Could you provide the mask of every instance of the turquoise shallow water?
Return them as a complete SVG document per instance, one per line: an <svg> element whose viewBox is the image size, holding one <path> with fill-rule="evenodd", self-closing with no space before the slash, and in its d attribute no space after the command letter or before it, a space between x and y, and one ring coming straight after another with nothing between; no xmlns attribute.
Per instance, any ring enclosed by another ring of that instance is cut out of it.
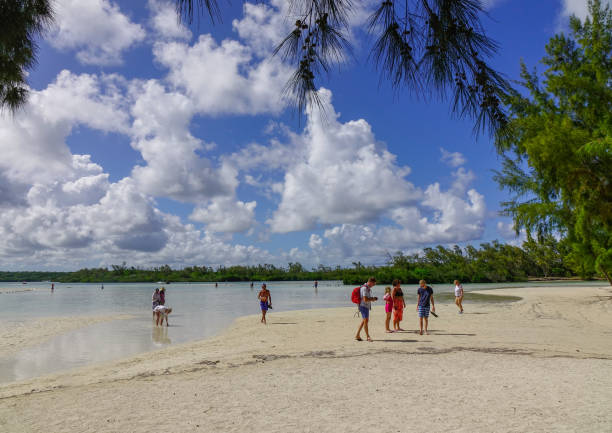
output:
<svg viewBox="0 0 612 433"><path fill-rule="evenodd" d="M225 328L237 317L260 313L257 297L259 283L251 290L248 283L220 283L218 289L211 283L184 284L174 283L167 286L166 305L173 307L169 328L156 328L151 321L151 296L156 284L105 284L102 291L99 284L55 284L55 291L51 294L50 283L0 283L1 289L14 289L37 288L42 290L0 294L0 315L5 323L23 322L31 319L51 317L130 314L133 319L111 321L82 328L54 337L41 344L24 349L10 356L0 357L0 383L15 381L102 361L106 361L153 350L169 345L191 341L215 335ZM271 312L281 311L351 306L349 298L353 286L345 286L338 282L322 281L316 293L311 282L269 282L274 308ZM521 287L527 284L515 283L511 284L478 284L464 285L467 294L465 303L505 301L503 299L470 295L470 291L509 287ZM433 285L439 303L452 302L453 298L450 285ZM416 301L416 285L403 285L408 303ZM529 286L540 285L601 285L601 282L590 283L576 282L548 283L529 283ZM384 286L378 285L373 290L376 296L382 297Z"/></svg>

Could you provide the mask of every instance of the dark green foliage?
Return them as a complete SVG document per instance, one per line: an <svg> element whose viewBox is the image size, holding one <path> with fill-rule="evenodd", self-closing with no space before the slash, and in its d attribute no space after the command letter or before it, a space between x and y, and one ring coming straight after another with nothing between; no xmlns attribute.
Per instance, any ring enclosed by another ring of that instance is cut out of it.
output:
<svg viewBox="0 0 612 433"><path fill-rule="evenodd" d="M504 204L504 213L513 217L517 228L524 228L541 243L554 232L566 237L572 250L568 257L574 271L585 277L600 272L612 283L612 151L612 12L598 0L589 2L590 16L583 24L575 16L570 20L571 34L554 36L546 47L547 54L541 61L546 67L541 84L536 72L531 73L522 65L522 84L528 96L513 90L506 100L511 115L507 127L499 132L496 142L499 152L504 157L503 170L495 176L500 185L514 193L513 199Z"/></svg>
<svg viewBox="0 0 612 433"><path fill-rule="evenodd" d="M52 21L53 13L49 0L0 0L0 109L7 108L13 111L22 106L26 102L28 91L26 80L27 70L32 68L36 61L37 44L36 40Z"/></svg>
<svg viewBox="0 0 612 433"><path fill-rule="evenodd" d="M485 34L480 19L484 12L481 0L381 0L379 7L372 14L366 27L375 39L370 56L381 72L381 77L387 79L397 88L405 88L425 97L435 96L451 99L451 112L459 117L468 116L475 120L475 132L489 127L493 132L504 125L506 118L499 100L509 87L503 76L491 68L486 62L497 50L497 44ZM351 0L292 0L288 19L295 20L295 27L279 44L274 53L295 63L296 69L286 86L285 93L294 100L300 112L310 104L320 105L315 78L330 71L331 66L343 64L351 55L351 47L348 40L350 14L354 5ZM196 13L206 9L214 20L218 15L218 6L214 0L175 0L180 16L190 21Z"/></svg>
<svg viewBox="0 0 612 433"><path fill-rule="evenodd" d="M361 284L373 275L380 284L388 284L396 278L405 283L415 283L422 279L432 282L450 283L456 279L465 282L500 282L523 281L529 276L538 277L571 277L572 260L570 250L564 241L558 242L550 236L541 244L531 240L524 243L522 248L495 242L481 244L480 249L469 246L463 249L457 246L446 248L442 246L424 249L423 253L408 256L401 253L389 257L387 266L367 266L355 261L352 268L330 267L322 265L307 271L300 263L289 263L287 267L279 267L269 264L253 266L209 267L190 266L176 271L167 265L148 269L129 267L124 263L106 268L83 269L73 272L0 272L0 281L110 282L155 282L160 281L183 282L209 281L213 282L234 281L290 281L341 280L348 284Z"/></svg>
<svg viewBox="0 0 612 433"><path fill-rule="evenodd" d="M186 21L190 24L193 22L193 18L205 9L207 10L212 21L219 20L221 19L219 6L217 0L176 0L176 9L180 18Z"/></svg>

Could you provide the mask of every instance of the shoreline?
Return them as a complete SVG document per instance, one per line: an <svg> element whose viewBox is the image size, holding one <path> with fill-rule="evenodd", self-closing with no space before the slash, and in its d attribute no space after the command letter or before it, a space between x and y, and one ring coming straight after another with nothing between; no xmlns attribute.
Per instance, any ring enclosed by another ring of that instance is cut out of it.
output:
<svg viewBox="0 0 612 433"><path fill-rule="evenodd" d="M79 285L90 285L97 286L103 284L111 285L132 284L148 284L152 286L163 286L175 284L247 284L251 282L258 284L262 282L266 282L271 284L280 283L312 283L314 279L305 279L301 280L251 280L229 281L201 280L203 281L173 281L161 283L158 281L99 281L95 282L87 281L73 281L69 282L53 281L28 281L26 284L54 283L60 287L74 284ZM596 278L585 280L578 277L528 277L524 280L484 282L461 282L466 285L479 284L486 284L490 285L499 284L518 284L541 283L573 283L600 284L604 285L609 284L605 278ZM39 290L49 290L51 286L43 288L39 287L20 290L15 288L4 288L0 287L0 294L5 293L14 293ZM360 283L344 283L343 280L317 280L321 286L325 283L340 283L347 286L357 285ZM438 282L432 281L427 282L431 285L451 285L451 282L443 281ZM0 283L17 284L21 287L22 281L2 281ZM418 285L418 281L407 283L402 283L407 286ZM381 281L377 285L390 285L391 281L387 282Z"/></svg>
<svg viewBox="0 0 612 433"><path fill-rule="evenodd" d="M373 308L371 330L374 343L353 341L358 322L352 307L270 313L268 326L259 324L257 315L241 317L217 336L119 360L0 386L0 420L5 419L8 431L36 431L44 426L47 431L150 431L151 427L175 431L240 431L246 428L256 431L389 431L383 420L392 415L399 401L416 408L406 414L406 422L397 430L429 429L435 431L517 431L600 431L612 428L612 417L607 409L612 402L612 289L603 287L577 287L495 289L496 294L520 296L524 299L506 304L465 304L466 314L458 315L454 304L437 305L438 319L430 318L431 335L418 336L414 331L417 323L413 306L408 306L401 326L410 331L385 335L383 306ZM401 370L401 385L398 389L389 378ZM37 415L43 410L56 414L52 422ZM156 420L148 416L152 407L160 414ZM362 415L374 408L376 417ZM418 415L433 410L427 420ZM271 408L263 419L258 414ZM300 422L308 418L308 426Z"/></svg>
<svg viewBox="0 0 612 433"><path fill-rule="evenodd" d="M40 379L61 378L81 371L94 370L101 366L111 367L115 364L124 364L147 358L152 353L170 357L184 350L194 350L210 344L215 346L226 337L236 338L235 334L242 331L245 323L251 323L250 328L261 328L252 324L259 322L260 314L252 314L238 317L227 326L216 334L205 338L188 341L153 350L146 351L122 358L90 364L15 382L0 384L0 398L3 398L2 389L23 382L35 382ZM24 343L19 349L33 346L63 333L94 324L116 320L132 319L137 316L126 314L116 314L118 315L50 317L25 321L24 328L40 329L51 323L59 323L60 326L53 327L43 334L34 336L33 341ZM507 310L514 304L519 304L533 298L533 290L562 292L575 291L574 287L544 287L542 286L477 290L466 293L470 294L516 298L505 302L475 302L471 304L468 297L463 303L478 311L466 311L467 315L473 314L477 315L488 314L480 310L494 309ZM358 325L359 321L355 317L355 307L332 307L312 309L279 311L272 310L268 317L270 321L269 325L298 325L290 320L290 316L298 316L303 319L319 317L319 319L341 315L346 319L351 315L350 320ZM398 334L412 334L417 335L418 319L411 316L413 304L408 304L405 310L402 325L407 330ZM384 306L377 305L372 308L372 332L380 335L384 316ZM540 302L536 302L530 313L535 317L549 319L554 317L538 311ZM454 320L455 304L445 303L436 307L439 314L442 305L446 313L450 313ZM15 345L3 338L0 342L0 353L5 350L4 354L11 353L7 348ZM587 288L612 293L612 288L605 287ZM430 317L430 327L433 331L438 319ZM21 326L17 326L12 329L9 327L4 329L5 334L13 334L14 329ZM317 320L317 323L325 323L325 320ZM386 338L394 334L385 334ZM612 359L612 350L610 350L610 359ZM249 329L250 334L255 330ZM0 337L4 337L0 330ZM557 352L554 356L560 356ZM4 348L1 341L5 343Z"/></svg>
<svg viewBox="0 0 612 433"><path fill-rule="evenodd" d="M0 358L10 356L24 349L41 344L62 334L97 324L119 320L133 319L139 316L132 314L116 314L110 315L56 316L13 321L9 321L0 331ZM33 382L45 377L67 375L80 369L95 368L99 365L116 363L138 356L146 356L160 351L177 349L183 346L200 343L204 343L210 339L220 337L239 322L245 320L258 320L259 314L237 317L225 327L214 334L206 337L173 344L162 348L146 349L136 353L104 361L92 361L82 366L67 368L60 368L55 371L44 373L25 379L7 382L0 382L0 388L24 381ZM515 302L521 298L512 296L491 294L491 289L485 289L482 294L475 291L469 293L488 298L487 300L477 299L472 301L478 303ZM275 310L272 315L299 313L305 314L309 312L335 310L342 312L347 309L352 311L353 307L327 307L314 309L296 310ZM500 297L499 301L491 300ZM448 293L442 292L445 297ZM377 310L381 307L373 307Z"/></svg>
<svg viewBox="0 0 612 433"><path fill-rule="evenodd" d="M123 314L117 314L113 315L96 315L49 317L20 320L10 320L4 323L0 330L0 357L9 356L23 349L43 343L48 340L59 335L84 327L100 323L116 320L124 320L133 318L133 315Z"/></svg>

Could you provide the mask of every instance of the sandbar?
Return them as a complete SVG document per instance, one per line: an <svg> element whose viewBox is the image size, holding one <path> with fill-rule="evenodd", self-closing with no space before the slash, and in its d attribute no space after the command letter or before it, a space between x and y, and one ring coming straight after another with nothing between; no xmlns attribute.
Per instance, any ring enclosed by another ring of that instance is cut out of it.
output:
<svg viewBox="0 0 612 433"><path fill-rule="evenodd" d="M0 294L13 294L18 293L31 292L36 291L42 289L31 287L20 287L4 288L0 287Z"/></svg>
<svg viewBox="0 0 612 433"><path fill-rule="evenodd" d="M123 314L110 315L50 317L20 321L5 321L0 328L0 357L6 356L19 351L25 348L39 344L55 336L80 328L103 322L133 318L135 316Z"/></svg>
<svg viewBox="0 0 612 433"><path fill-rule="evenodd" d="M418 336L415 306L411 304L404 314L404 333L384 334L384 310L375 306L371 316L372 343L353 340L358 323L354 307L269 313L269 325L260 325L258 316L241 317L219 336L67 372L0 386L0 430L8 432L244 432L401 432L424 431L447 432L571 432L612 432L612 288L602 287L537 287L489 291L485 293L522 297L516 302L471 304L467 293L462 316L453 304L437 305L438 318L430 317L430 335Z"/></svg>

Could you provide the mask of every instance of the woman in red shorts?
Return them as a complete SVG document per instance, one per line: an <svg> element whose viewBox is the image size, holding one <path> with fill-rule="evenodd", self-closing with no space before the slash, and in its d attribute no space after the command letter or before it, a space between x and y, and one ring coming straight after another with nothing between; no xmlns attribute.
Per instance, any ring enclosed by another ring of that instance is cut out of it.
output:
<svg viewBox="0 0 612 433"><path fill-rule="evenodd" d="M394 315L393 320L393 326L395 331L404 331L400 327L400 323L403 318L403 311L405 307L404 295L400 286L401 282L397 279L395 279L392 284L393 284L392 299L393 297L393 311Z"/></svg>

